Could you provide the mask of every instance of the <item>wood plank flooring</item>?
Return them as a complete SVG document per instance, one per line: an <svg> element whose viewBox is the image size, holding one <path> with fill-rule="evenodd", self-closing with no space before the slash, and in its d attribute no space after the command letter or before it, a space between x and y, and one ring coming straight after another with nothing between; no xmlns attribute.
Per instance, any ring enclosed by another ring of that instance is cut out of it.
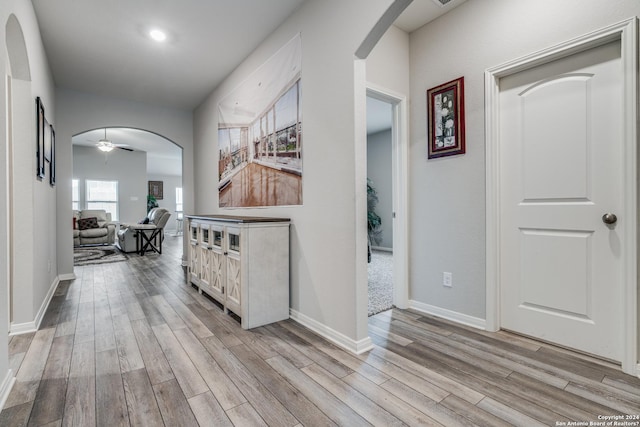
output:
<svg viewBox="0 0 640 427"><path fill-rule="evenodd" d="M490 333L454 324L415 312L394 309L369 318L370 335L376 345L372 351L357 356L342 350L290 320L246 331L232 318L186 283L184 270L180 267L181 239L167 236L162 255L131 256L127 262L76 267L77 280L60 283L39 331L10 338L10 364L17 373L17 381L0 416L0 426L280 426L362 426L366 425L489 426L554 426L580 422L599 421L599 416L640 415L640 379L623 374L615 365L504 332Z"/></svg>

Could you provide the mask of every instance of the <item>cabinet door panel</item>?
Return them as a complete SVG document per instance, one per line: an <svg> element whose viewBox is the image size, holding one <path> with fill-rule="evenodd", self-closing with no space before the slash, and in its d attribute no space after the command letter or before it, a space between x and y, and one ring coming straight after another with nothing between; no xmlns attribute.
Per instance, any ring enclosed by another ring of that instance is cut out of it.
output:
<svg viewBox="0 0 640 427"><path fill-rule="evenodd" d="M213 249L209 251L210 257L210 280L208 294L224 305L224 273L225 271L224 256L222 252L214 247Z"/></svg>
<svg viewBox="0 0 640 427"><path fill-rule="evenodd" d="M198 247L197 242L191 241L189 247L189 277L191 282L195 284L199 284L199 265Z"/></svg>
<svg viewBox="0 0 640 427"><path fill-rule="evenodd" d="M200 282L201 286L209 288L211 285L211 249L202 245L199 252L200 256L200 263L199 267L200 271Z"/></svg>
<svg viewBox="0 0 640 427"><path fill-rule="evenodd" d="M240 308L241 304L241 271L240 258L231 253L229 253L226 258L226 307L235 313L239 315L241 314Z"/></svg>

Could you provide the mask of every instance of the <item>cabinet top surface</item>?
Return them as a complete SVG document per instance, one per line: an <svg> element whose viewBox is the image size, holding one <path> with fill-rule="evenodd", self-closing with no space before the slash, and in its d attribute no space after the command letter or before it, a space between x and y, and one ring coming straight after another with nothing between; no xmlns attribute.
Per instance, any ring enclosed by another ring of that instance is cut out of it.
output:
<svg viewBox="0 0 640 427"><path fill-rule="evenodd" d="M229 215L207 214L205 215L185 215L186 218L192 219L211 220L227 222L236 223L248 223L271 222L290 222L289 218L260 217Z"/></svg>

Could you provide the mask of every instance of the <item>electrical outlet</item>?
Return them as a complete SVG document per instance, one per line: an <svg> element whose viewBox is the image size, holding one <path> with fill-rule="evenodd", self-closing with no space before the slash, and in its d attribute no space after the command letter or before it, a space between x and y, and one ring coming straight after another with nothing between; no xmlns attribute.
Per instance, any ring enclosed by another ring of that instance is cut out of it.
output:
<svg viewBox="0 0 640 427"><path fill-rule="evenodd" d="M443 286L446 287L452 287L452 273L450 272L443 272Z"/></svg>

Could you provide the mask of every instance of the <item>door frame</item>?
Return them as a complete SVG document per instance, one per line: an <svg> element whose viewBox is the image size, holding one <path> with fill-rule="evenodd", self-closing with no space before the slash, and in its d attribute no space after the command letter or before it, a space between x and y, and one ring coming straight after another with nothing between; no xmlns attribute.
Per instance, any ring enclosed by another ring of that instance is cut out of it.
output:
<svg viewBox="0 0 640 427"><path fill-rule="evenodd" d="M406 96L399 94L371 83L366 83L366 96L391 104L392 108L392 173L393 261L393 304L400 309L408 308L408 234L407 230L408 218L408 144L407 101Z"/></svg>
<svg viewBox="0 0 640 427"><path fill-rule="evenodd" d="M624 178L623 199L623 212L620 219L628 232L622 259L623 299L620 303L624 323L622 330L622 368L625 373L637 376L640 372L638 363L637 290L638 286L637 267L638 240L637 235L638 206L637 163L637 139L638 63L637 18L633 17L568 41L488 69L485 74L486 207L486 330L497 331L501 328L500 305L501 280L500 275L500 189L501 183L499 133L499 82L501 78L614 41L620 41L623 82L623 156L622 160Z"/></svg>
<svg viewBox="0 0 640 427"><path fill-rule="evenodd" d="M6 134L5 145L2 150L5 158L6 173L3 177L3 191L6 195L6 208L2 216L6 217L6 236L5 249L6 257L0 265L6 263L6 276L2 278L5 279L7 284L7 324L8 328L7 332L11 333L11 324L13 320L13 282L14 270L12 261L13 257L13 236L14 232L13 225L13 139L13 95L12 76L8 65L5 79L6 101Z"/></svg>

